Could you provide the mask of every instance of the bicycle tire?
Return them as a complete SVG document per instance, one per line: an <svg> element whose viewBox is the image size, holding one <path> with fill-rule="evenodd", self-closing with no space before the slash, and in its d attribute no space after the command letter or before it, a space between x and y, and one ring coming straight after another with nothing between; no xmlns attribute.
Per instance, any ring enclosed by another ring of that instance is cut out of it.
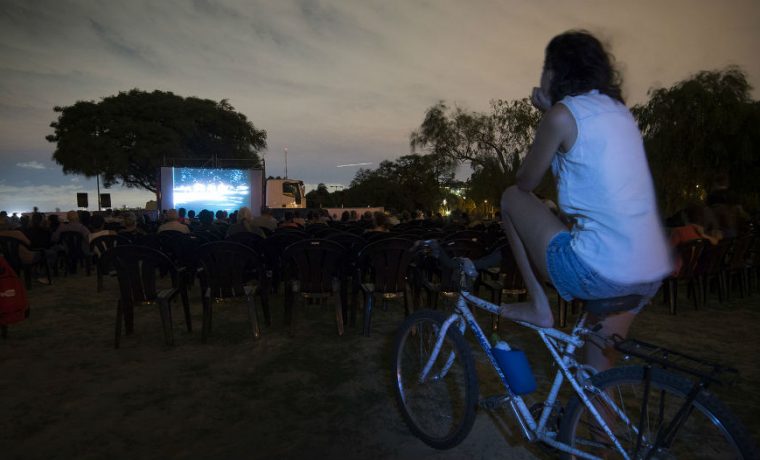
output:
<svg viewBox="0 0 760 460"><path fill-rule="evenodd" d="M459 444L469 434L475 419L478 396L478 383L471 350L460 331L453 325L447 332L442 348L426 382L420 384L417 379L431 352L441 325L447 319L444 314L429 309L410 314L397 333L394 348L394 382L396 401L407 426L414 435L430 446L437 449L449 449ZM444 375L440 374L453 351L454 361Z"/></svg>
<svg viewBox="0 0 760 460"><path fill-rule="evenodd" d="M590 392L586 392L600 412L608 414L605 418L629 456L633 458L661 458L718 459L722 458L747 459L757 458L757 452L747 431L729 409L713 394L705 389L700 391L691 406L691 412L686 421L678 430L670 447L653 453L652 457L646 457L657 435L657 428L671 420L683 404L693 385L692 381L680 375L657 368L651 368L651 385L645 425L641 424L644 435L638 453L636 453L637 435L631 427L638 427L644 398L644 366L628 366L608 370L591 377L591 383L597 388L606 392L630 419L632 423L626 424L610 409L600 409L609 406L601 397ZM616 451L612 443L599 427L577 394L567 404L561 420L559 436L560 441L595 455L604 456ZM661 402L666 417L659 416ZM568 454L563 454L563 458L575 458Z"/></svg>

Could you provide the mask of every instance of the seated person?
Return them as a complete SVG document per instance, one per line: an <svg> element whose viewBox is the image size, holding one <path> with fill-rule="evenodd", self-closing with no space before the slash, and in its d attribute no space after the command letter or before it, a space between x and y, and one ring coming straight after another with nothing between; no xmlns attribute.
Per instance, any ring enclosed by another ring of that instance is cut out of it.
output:
<svg viewBox="0 0 760 460"><path fill-rule="evenodd" d="M227 230L227 236L233 235L233 234L245 232L257 234L262 237L265 237L264 232L258 227L253 224L253 216L251 210L247 207L241 207L237 214L235 223L231 224Z"/></svg>
<svg viewBox="0 0 760 460"><path fill-rule="evenodd" d="M279 224L279 228L291 228L300 229L301 227L295 220L295 216L293 212L287 210L284 215L284 221Z"/></svg>
<svg viewBox="0 0 760 460"><path fill-rule="evenodd" d="M116 232L112 230L105 230L105 220L102 215L96 214L90 219L91 232L89 236L89 242L91 242L97 238L101 236L112 235L116 235Z"/></svg>
<svg viewBox="0 0 760 460"><path fill-rule="evenodd" d="M31 248L41 248L48 249L51 245L51 241L52 233L48 227L45 217L42 213L36 212L32 214L29 227L24 232L31 243Z"/></svg>
<svg viewBox="0 0 760 460"><path fill-rule="evenodd" d="M60 224L57 229L52 235L51 240L53 243L57 243L60 239L60 235L62 232L71 231L80 233L82 236L82 249L85 254L89 254L89 236L90 232L88 228L80 222L80 218L77 212L72 210L67 213L67 221Z"/></svg>
<svg viewBox="0 0 760 460"><path fill-rule="evenodd" d="M164 218L164 223L160 225L157 231L160 233L166 231L177 231L186 234L190 233L188 226L179 222L179 217L177 211L173 209L170 209L166 211Z"/></svg>
<svg viewBox="0 0 760 460"><path fill-rule="evenodd" d="M118 233L128 238L132 241L146 234L144 230L143 230L137 226L137 220L135 214L131 212L125 212L123 216L124 229Z"/></svg>
<svg viewBox="0 0 760 460"><path fill-rule="evenodd" d="M273 231L277 228L278 224L277 220L272 215L271 210L267 207L263 207L261 210L261 215L253 218L251 223L256 227L261 227Z"/></svg>
<svg viewBox="0 0 760 460"><path fill-rule="evenodd" d="M23 232L13 226L10 220L7 216L0 216L0 236L12 238L17 240L21 243L18 247L18 257L23 265L28 265L35 264L41 260L42 260L42 252L30 249L31 242ZM45 284L49 284L48 280L44 278L40 278L37 280Z"/></svg>

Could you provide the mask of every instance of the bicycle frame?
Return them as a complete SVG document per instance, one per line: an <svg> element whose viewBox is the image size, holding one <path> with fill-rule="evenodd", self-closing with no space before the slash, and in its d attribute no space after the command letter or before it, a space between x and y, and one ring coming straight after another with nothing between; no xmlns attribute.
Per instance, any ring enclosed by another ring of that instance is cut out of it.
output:
<svg viewBox="0 0 760 460"><path fill-rule="evenodd" d="M590 385L581 385L570 370L574 368L583 372L585 378L590 377L587 367L578 365L573 353L586 342L579 336L588 330L584 328L585 314L581 316L572 333L568 334L552 328L542 328L528 323L520 322L516 323L536 331L559 367L548 395L544 402L540 417L536 420L522 397L513 393L502 370L496 361L487 338L468 306L470 304L493 314L498 314L499 307L474 295L467 291L462 291L458 297L454 313L443 323L434 347L430 356L420 375L420 382L425 380L438 357L446 334L449 328L454 324L463 334L467 328L471 329L482 349L506 390L503 400L508 403L524 434L530 442L541 441L563 451L582 458L593 459L599 458L556 440L556 433L547 429L547 423L565 379L568 381L618 450L625 458L629 458L619 442L583 390L594 390ZM453 352L440 372L441 376L445 375L453 361ZM621 410L617 415L625 417Z"/></svg>
<svg viewBox="0 0 760 460"><path fill-rule="evenodd" d="M508 402L526 438L531 442L540 441L558 449L581 458L592 459L599 458L556 440L557 432L547 431L547 424L562 385L566 379L616 448L626 460L630 458L601 415L583 390L595 392L605 400L626 423L630 423L625 415L606 394L597 390L592 385L585 383L582 387L570 369L576 369L581 372L584 381L590 378L589 367L580 365L574 358L574 351L583 346L585 342L581 337L591 332L585 327L586 313L581 315L570 335L552 328L544 328L520 321L514 321L522 326L536 331L559 368L555 376L538 421L534 418L522 397L513 393L504 374L491 351L491 346L485 334L467 305L473 305L490 313L499 315L500 307L473 295L465 287L463 271L462 288L458 296L454 312L443 324L431 354L419 378L422 383L428 376L437 358L449 327L458 322L458 327L463 336L467 326L471 329L493 368L507 391L502 401ZM531 296L533 305L538 304L548 308L548 300L530 265L526 250L509 218L505 217L503 223L516 262ZM453 351L440 372L441 376L445 375L453 362ZM530 303L516 303L509 306L518 307L530 306ZM633 426L634 432L640 431Z"/></svg>

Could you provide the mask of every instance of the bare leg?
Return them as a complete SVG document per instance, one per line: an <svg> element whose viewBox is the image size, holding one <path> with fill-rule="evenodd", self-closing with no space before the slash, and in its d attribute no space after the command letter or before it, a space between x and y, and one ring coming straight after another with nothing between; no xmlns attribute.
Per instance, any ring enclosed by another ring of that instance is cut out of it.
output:
<svg viewBox="0 0 760 460"><path fill-rule="evenodd" d="M612 346L607 346L600 340L595 338L591 338L584 347L584 359L585 363L593 367L599 372L612 368L615 364L618 354ZM608 316L601 321L602 328L598 332L602 337L607 337L617 334L624 338L626 337L629 329L637 313L627 311ZM599 320L590 314L589 319L589 324L595 324Z"/></svg>
<svg viewBox="0 0 760 460"><path fill-rule="evenodd" d="M567 231L567 227L533 194L513 186L503 192L501 204L502 215L505 219L505 226L509 236L509 223L510 221L531 262L541 280L550 280L546 263L546 249L552 238L562 231ZM528 306L512 307L502 307L501 316L515 320L525 321L543 327L551 327L553 323L553 316L548 302L538 302L533 299ZM529 289L534 297L541 286L539 285ZM526 283L531 284L524 272Z"/></svg>

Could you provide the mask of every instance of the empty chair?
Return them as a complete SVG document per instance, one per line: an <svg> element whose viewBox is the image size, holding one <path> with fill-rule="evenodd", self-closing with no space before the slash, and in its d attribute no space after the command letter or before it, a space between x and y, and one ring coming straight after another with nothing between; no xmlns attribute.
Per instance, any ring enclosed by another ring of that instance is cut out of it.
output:
<svg viewBox="0 0 760 460"><path fill-rule="evenodd" d="M428 295L428 304L433 308L437 308L438 298L441 294L447 297L452 297L458 292L460 280L454 278L458 271L451 267L439 263L439 259L434 259L435 265L427 267L433 271L433 276L429 276L424 279L422 284ZM447 254L449 258L464 257L474 260L484 256L485 250L484 245L475 238L469 239L451 240L444 241L440 243L441 249Z"/></svg>
<svg viewBox="0 0 760 460"><path fill-rule="evenodd" d="M527 298L527 290L521 274L518 268L513 253L506 237L496 241L486 252L490 254L497 250L500 254L499 262L497 266L485 269L481 273L481 285L491 293L491 302L497 304L501 304L503 294L515 296L520 303ZM560 326L564 327L566 321L567 311L567 302L558 297L559 317ZM498 323L499 317L496 315L492 315L492 325L494 330L498 329Z"/></svg>
<svg viewBox="0 0 760 460"><path fill-rule="evenodd" d="M727 297L730 296L732 288L734 287L735 282L738 282L739 292L740 297L743 298L749 284L750 251L752 248L752 235L745 236L734 238L732 246L726 257L723 269L725 278L725 282Z"/></svg>
<svg viewBox="0 0 760 460"><path fill-rule="evenodd" d="M263 259L258 253L249 247L240 243L231 241L215 241L201 245L198 249L198 261L199 265L198 274L203 306L203 327L202 340L205 342L212 329L212 305L228 300L244 299L246 303L252 336L257 340L260 336L260 330L255 306L254 297L257 292L261 295L263 313L266 324L272 323L266 293L266 280ZM250 282L256 280L256 285Z"/></svg>
<svg viewBox="0 0 760 460"><path fill-rule="evenodd" d="M240 243L252 248L258 252L261 252L263 243L265 240L265 238L257 234L249 232L237 232L227 237L226 241L232 241Z"/></svg>
<svg viewBox="0 0 760 460"><path fill-rule="evenodd" d="M266 238L266 244L263 245L263 254L267 272L269 286L275 294L278 290L282 269L282 255L286 247L294 243L302 240L308 238L306 234L297 230L287 231L278 230L270 236Z"/></svg>
<svg viewBox="0 0 760 460"><path fill-rule="evenodd" d="M157 238L162 252L167 255L178 268L183 268L182 274L184 279L184 283L188 286L193 285L195 273L197 269L197 249L199 245L206 242L203 238L199 238L194 234L188 234L177 231L168 230L157 233Z"/></svg>
<svg viewBox="0 0 760 460"><path fill-rule="evenodd" d="M367 243L365 239L361 236L347 232L340 232L327 235L324 239L337 242L344 247L344 269L341 275L341 299L343 303L343 321L353 326L355 322L357 306L357 299L360 288L360 282L358 262L358 255L360 251ZM352 289L349 295L349 287Z"/></svg>
<svg viewBox="0 0 760 460"><path fill-rule="evenodd" d="M704 244L703 249L698 262L694 270L694 276L698 278L698 285L701 286L700 299L703 305L707 305L708 295L712 283L717 287L719 303L723 301L726 294L725 278L722 275L722 271L727 254L733 243L733 239L722 239L716 244Z"/></svg>
<svg viewBox="0 0 760 460"><path fill-rule="evenodd" d="M103 275L108 272L109 267L105 265L106 260L103 257L107 250L118 245L126 245L131 244L130 240L120 235L103 235L96 238L90 242L90 252L95 260L97 283L97 292L101 292L103 287Z"/></svg>
<svg viewBox="0 0 760 460"><path fill-rule="evenodd" d="M299 297L303 299L316 299L320 300L332 297L335 304L335 316L339 336L344 334L343 307L341 300L340 282L344 268L343 262L346 255L346 249L337 242L320 239L310 239L297 242L287 247L282 256L286 283L285 300L286 321L290 323L291 333L295 330L294 308L296 303L294 297Z"/></svg>
<svg viewBox="0 0 760 460"><path fill-rule="evenodd" d="M382 295L384 304L387 300L402 298L405 310L405 315L409 315L408 298L407 270L412 256L410 250L414 241L400 238L386 238L366 245L359 254L359 263L363 278L367 278L368 282L362 283L361 287L364 293L364 326L363 331L366 336L370 335L371 317L376 293Z"/></svg>
<svg viewBox="0 0 760 460"><path fill-rule="evenodd" d="M693 296L694 309L698 308L699 298L701 294L701 290L698 285L700 279L695 276L695 271L704 247L705 243L703 239L698 239L679 244L676 249L681 265L677 273L667 278L664 282L664 291L669 305L670 313L675 315L677 311L677 290L679 281L686 280L688 283L689 294Z"/></svg>
<svg viewBox="0 0 760 460"><path fill-rule="evenodd" d="M134 306L139 305L157 305L160 314L166 345L173 345L174 341L170 303L179 294L182 300L187 330L191 333L192 327L187 293L178 270L167 256L155 249L143 246L125 245L117 245L107 250L103 257L106 265L112 267L116 270L120 291L117 307L117 315L115 331L115 348L119 348L123 322L127 335L132 334L134 329ZM161 289L158 282L160 273L168 273L172 286Z"/></svg>

